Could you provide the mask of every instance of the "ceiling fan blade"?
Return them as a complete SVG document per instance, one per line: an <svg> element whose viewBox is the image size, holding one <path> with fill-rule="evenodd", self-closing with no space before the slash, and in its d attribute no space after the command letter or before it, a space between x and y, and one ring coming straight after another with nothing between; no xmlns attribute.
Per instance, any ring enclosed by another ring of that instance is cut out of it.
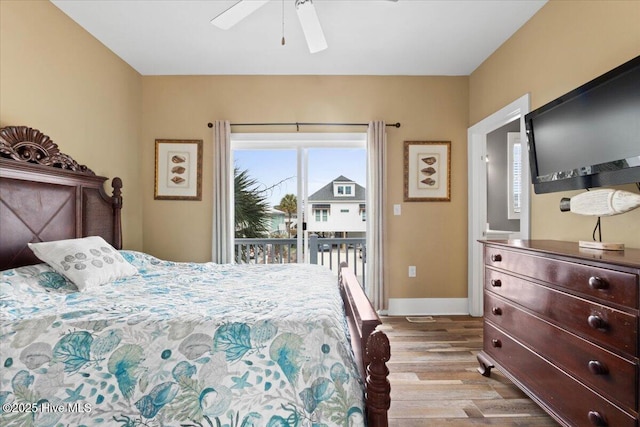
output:
<svg viewBox="0 0 640 427"><path fill-rule="evenodd" d="M326 49L328 46L314 6L312 0L296 0L295 3L297 14L303 30L310 52L315 53Z"/></svg>
<svg viewBox="0 0 640 427"><path fill-rule="evenodd" d="M271 0L241 0L211 20L212 24L222 29L227 30Z"/></svg>

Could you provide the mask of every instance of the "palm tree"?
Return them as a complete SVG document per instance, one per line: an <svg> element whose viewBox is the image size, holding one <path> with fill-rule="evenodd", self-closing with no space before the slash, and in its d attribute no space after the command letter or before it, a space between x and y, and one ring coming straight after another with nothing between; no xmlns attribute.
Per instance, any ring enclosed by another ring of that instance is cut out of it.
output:
<svg viewBox="0 0 640 427"><path fill-rule="evenodd" d="M269 206L265 192L258 188L260 185L256 179L250 177L247 170L240 170L235 166L234 171L235 222L235 238L260 238L268 236L270 219L269 214Z"/></svg>
<svg viewBox="0 0 640 427"><path fill-rule="evenodd" d="M275 208L281 211L286 213L288 216L288 221L287 225L288 235L291 239L291 233L292 215L297 212L297 197L293 194L286 194L281 200L279 205Z"/></svg>

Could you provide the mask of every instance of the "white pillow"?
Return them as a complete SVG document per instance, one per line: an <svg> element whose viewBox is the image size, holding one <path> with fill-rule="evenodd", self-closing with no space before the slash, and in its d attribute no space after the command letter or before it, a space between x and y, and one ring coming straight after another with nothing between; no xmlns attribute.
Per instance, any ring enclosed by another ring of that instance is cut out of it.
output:
<svg viewBox="0 0 640 427"><path fill-rule="evenodd" d="M102 238L98 236L91 237L27 244L39 259L49 264L52 268L72 281L80 291L137 274L137 269L125 260L116 249L115 249Z"/></svg>

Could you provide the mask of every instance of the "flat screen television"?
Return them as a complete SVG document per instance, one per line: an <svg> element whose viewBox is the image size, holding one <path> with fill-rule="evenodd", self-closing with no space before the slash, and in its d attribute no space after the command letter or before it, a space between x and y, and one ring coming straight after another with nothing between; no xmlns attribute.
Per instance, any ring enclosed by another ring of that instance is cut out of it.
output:
<svg viewBox="0 0 640 427"><path fill-rule="evenodd" d="M525 115L525 121L530 161L532 182L537 194L640 182L640 56L633 59L545 105Z"/></svg>

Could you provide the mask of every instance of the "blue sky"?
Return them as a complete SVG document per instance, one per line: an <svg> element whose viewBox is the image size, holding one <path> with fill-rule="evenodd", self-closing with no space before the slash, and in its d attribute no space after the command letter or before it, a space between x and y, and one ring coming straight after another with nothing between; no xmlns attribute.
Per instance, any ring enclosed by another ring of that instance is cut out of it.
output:
<svg viewBox="0 0 640 427"><path fill-rule="evenodd" d="M283 181L267 195L269 203L273 206L277 205L285 194L297 194L297 156L295 150L234 150L234 161L237 168L248 170L251 177L259 181L263 187L267 188ZM342 175L354 181L364 187L366 178L366 150L353 148L331 148L329 149L309 149L309 196L313 193L339 176Z"/></svg>

